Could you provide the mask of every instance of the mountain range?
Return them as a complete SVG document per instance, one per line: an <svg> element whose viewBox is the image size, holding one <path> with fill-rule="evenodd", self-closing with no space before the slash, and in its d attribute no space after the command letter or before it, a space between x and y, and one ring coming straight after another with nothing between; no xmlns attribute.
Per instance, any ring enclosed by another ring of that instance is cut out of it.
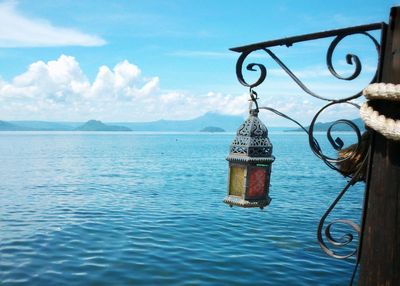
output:
<svg viewBox="0 0 400 286"><path fill-rule="evenodd" d="M60 122L38 121L0 121L0 131L143 131L166 132L196 132L209 127L217 127L228 132L236 131L239 126L243 123L244 118L240 116L234 116L215 113L210 112L196 118L188 120L161 120L150 122L120 122L106 123L96 120L90 120L86 123L82 122Z"/></svg>
<svg viewBox="0 0 400 286"><path fill-rule="evenodd" d="M38 121L0 121L0 131L142 131L165 132L197 132L199 131L212 132L216 130L219 132L225 131L230 132L235 132L245 119L240 116L225 115L216 113L209 112L199 117L188 120L161 120L149 122L120 122L106 123L96 120L90 120L87 122L60 122ZM333 122L324 122L326 123L317 122L314 127L314 131L326 131ZM290 131L299 131L302 129L297 129L285 127L268 127L269 130ZM363 121L359 118L352 120L359 128L361 132L365 130ZM349 127L343 124L339 124L333 129L336 131L351 131Z"/></svg>

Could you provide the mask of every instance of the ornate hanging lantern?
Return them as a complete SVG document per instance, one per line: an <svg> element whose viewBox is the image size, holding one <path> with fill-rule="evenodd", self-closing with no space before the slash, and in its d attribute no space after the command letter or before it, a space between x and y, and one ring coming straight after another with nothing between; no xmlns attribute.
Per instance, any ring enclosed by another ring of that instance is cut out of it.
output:
<svg viewBox="0 0 400 286"><path fill-rule="evenodd" d="M269 204L271 200L269 196L269 188L270 182L271 166L275 159L272 155L272 145L268 137L268 130L258 117L258 108L256 109L250 109L250 114L248 118L239 128L235 138L230 147L230 152L227 158L229 162L228 191L228 195L223 201L232 207L234 205L247 208L250 207L258 207L263 208Z"/></svg>

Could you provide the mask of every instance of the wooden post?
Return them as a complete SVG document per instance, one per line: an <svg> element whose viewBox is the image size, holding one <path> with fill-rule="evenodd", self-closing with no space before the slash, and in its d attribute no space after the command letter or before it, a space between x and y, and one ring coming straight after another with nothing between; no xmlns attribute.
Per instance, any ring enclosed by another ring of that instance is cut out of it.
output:
<svg viewBox="0 0 400 286"><path fill-rule="evenodd" d="M360 258L359 286L372 285L400 285L400 141L389 140L373 131L372 154L368 168L368 174L365 202ZM400 7L395 7L391 9L390 17L385 39L382 44L383 52L379 80L380 82L400 84ZM386 101L379 101L377 107L380 113L395 119L400 119L400 102Z"/></svg>

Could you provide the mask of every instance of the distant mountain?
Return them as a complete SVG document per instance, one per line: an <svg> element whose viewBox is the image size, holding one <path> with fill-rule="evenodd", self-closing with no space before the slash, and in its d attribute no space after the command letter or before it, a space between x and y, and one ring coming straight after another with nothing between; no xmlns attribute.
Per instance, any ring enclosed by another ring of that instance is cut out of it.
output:
<svg viewBox="0 0 400 286"><path fill-rule="evenodd" d="M10 123L24 128L24 130L37 131L71 131L75 129L79 126L83 124L82 122L59 122L37 121L11 121Z"/></svg>
<svg viewBox="0 0 400 286"><path fill-rule="evenodd" d="M212 126L208 126L199 131L202 132L212 132L210 133L219 132L225 132L225 130L219 127Z"/></svg>
<svg viewBox="0 0 400 286"><path fill-rule="evenodd" d="M124 126L108 125L105 124L100 121L96 120L90 120L84 124L80 126L75 129L77 131L131 131L131 129Z"/></svg>
<svg viewBox="0 0 400 286"><path fill-rule="evenodd" d="M23 131L27 130L22 127L8 122L2 121L0 121L0 131Z"/></svg>
<svg viewBox="0 0 400 286"><path fill-rule="evenodd" d="M323 122L325 123L317 122L314 126L314 131L327 131L330 126L335 122L333 121L331 122ZM360 130L362 132L366 131L365 130L365 125L361 118L359 118L351 120ZM352 131L351 127L347 126L349 125L341 124L337 124L333 129L336 131ZM298 128L299 129L289 130L290 131L302 131L302 129ZM306 129L309 129L309 126L307 126Z"/></svg>
<svg viewBox="0 0 400 286"><path fill-rule="evenodd" d="M139 122L133 123L117 122L113 124L115 124L128 127L134 131L165 131L192 132L196 132L208 126L218 126L223 129L229 132L236 131L239 126L244 122L244 118L240 116L225 115L216 113L209 112L199 117L193 119L187 120L161 120L150 122Z"/></svg>

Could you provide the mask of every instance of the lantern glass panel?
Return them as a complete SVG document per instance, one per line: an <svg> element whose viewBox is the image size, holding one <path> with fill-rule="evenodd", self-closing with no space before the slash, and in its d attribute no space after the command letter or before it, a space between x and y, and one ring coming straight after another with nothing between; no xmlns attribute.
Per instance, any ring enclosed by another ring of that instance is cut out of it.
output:
<svg viewBox="0 0 400 286"><path fill-rule="evenodd" d="M256 167L254 168L250 168L249 173L250 171L249 177L247 197L250 199L253 198L262 198L266 196L266 179L268 175L267 173L267 169L263 167Z"/></svg>
<svg viewBox="0 0 400 286"><path fill-rule="evenodd" d="M246 171L244 167L236 166L231 166L230 171L230 182L229 195L237 196L241 197L244 193L245 189L245 171Z"/></svg>

